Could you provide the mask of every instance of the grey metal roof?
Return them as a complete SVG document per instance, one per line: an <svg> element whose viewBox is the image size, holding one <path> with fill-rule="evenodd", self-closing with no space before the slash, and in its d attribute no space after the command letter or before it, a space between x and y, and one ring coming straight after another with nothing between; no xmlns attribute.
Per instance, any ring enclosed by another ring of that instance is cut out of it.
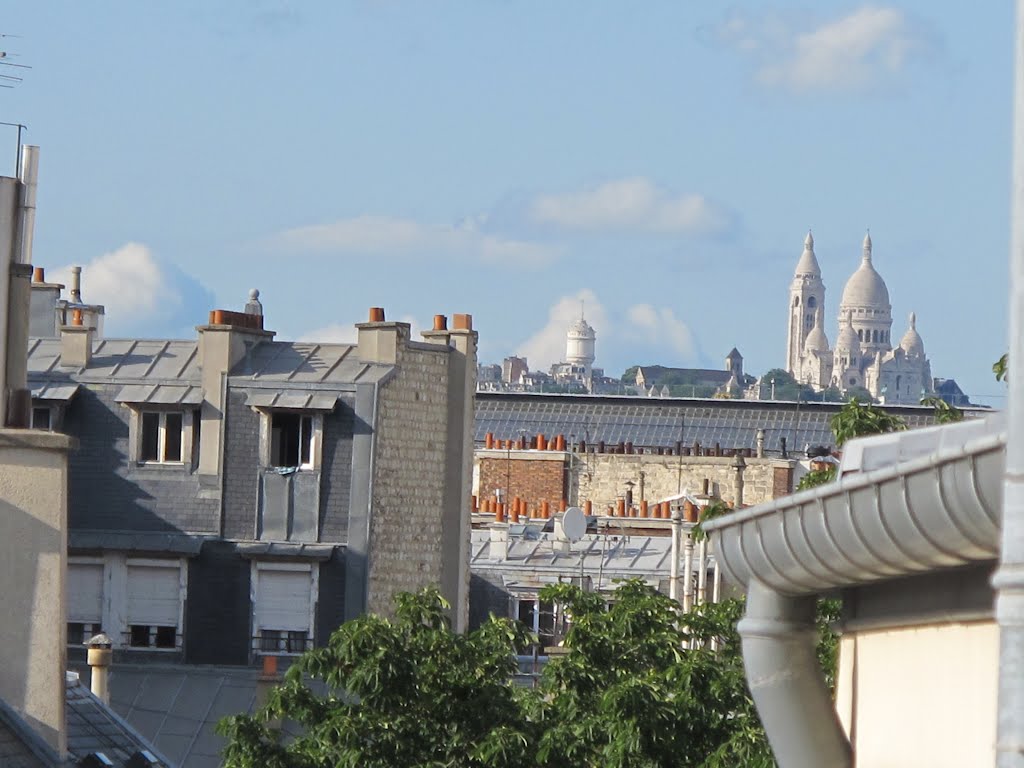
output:
<svg viewBox="0 0 1024 768"><path fill-rule="evenodd" d="M110 667L109 680L111 708L173 764L185 768L217 768L221 765L220 752L226 742L213 731L217 723L224 716L252 712L256 701L258 670L247 668L226 668L189 665L130 664L118 663ZM89 672L86 666L82 673L86 680Z"/></svg>
<svg viewBox="0 0 1024 768"><path fill-rule="evenodd" d="M31 394L34 399L52 401L60 401L65 402L71 399L78 391L80 385L73 383L52 383L40 382L34 384L31 390Z"/></svg>
<svg viewBox="0 0 1024 768"><path fill-rule="evenodd" d="M72 528L69 532L69 548L76 550L105 550L127 552L138 552L194 556L198 554L203 544L209 538L181 533L143 532L135 532L104 530L96 530Z"/></svg>
<svg viewBox="0 0 1024 768"><path fill-rule="evenodd" d="M840 472L855 470L830 483L717 518L704 526L731 581L746 587L755 581L782 595L799 596L996 559L999 552L1007 420L1000 414L984 419L945 425L926 430L863 438L847 444Z"/></svg>
<svg viewBox="0 0 1024 768"><path fill-rule="evenodd" d="M202 403L203 397L202 389L197 386L162 384L131 384L123 387L115 398L115 402L136 404L175 405L198 405Z"/></svg>
<svg viewBox="0 0 1024 768"><path fill-rule="evenodd" d="M607 396L477 392L475 401L476 440L482 442L489 431L498 439L518 439L521 429L526 434L564 435L586 440L590 446L601 440L611 445L630 441L636 446L669 447L681 440L684 446L692 446L695 441L707 448L717 443L723 448L755 448L757 430L766 430L766 450L772 453L780 451L780 438L785 437L789 451L801 451L805 444L830 446L833 442L829 421L842 404L676 398L671 399ZM909 427L927 426L934 422L934 410L920 405L885 408L904 419Z"/></svg>
<svg viewBox="0 0 1024 768"><path fill-rule="evenodd" d="M60 363L61 338L37 338L30 341L28 357L28 372L30 379L48 374L74 374L76 379L93 379L108 380L114 383L121 381L182 381L199 382L197 341L110 339L102 339L95 344L91 361L87 369L61 368Z"/></svg>
<svg viewBox="0 0 1024 768"><path fill-rule="evenodd" d="M268 390L250 391L246 401L247 406L259 408L297 409L310 410L322 410L329 411L334 409L340 393L328 393L306 390Z"/></svg>
<svg viewBox="0 0 1024 768"><path fill-rule="evenodd" d="M286 542L238 542L237 548L238 553L243 557L272 557L276 556L326 561L331 557L335 549L334 545L326 544L291 543Z"/></svg>
<svg viewBox="0 0 1024 768"><path fill-rule="evenodd" d="M308 388L322 389L334 385L343 387L358 383L380 381L390 373L394 366L366 363L359 359L356 345L324 344L282 341L259 343L231 372L232 384L236 386L243 384L250 386L264 384L275 388L288 387L297 390Z"/></svg>
<svg viewBox="0 0 1024 768"><path fill-rule="evenodd" d="M507 587L533 588L565 578L579 576L582 555L584 576L591 578L597 589L611 589L615 579L640 578L655 586L670 575L671 536L625 535L612 524L599 534L588 534L580 541L569 546L567 551L559 551L554 534L541 532L540 525L515 526L509 533L507 555L502 550L503 544L493 542L490 529L473 529L471 540L471 570L476 571L500 571Z"/></svg>
<svg viewBox="0 0 1024 768"><path fill-rule="evenodd" d="M93 695L79 680L77 673L68 673L66 680L65 709L68 753L76 760L81 760L91 753L102 753L118 768L126 766L133 755L144 750L149 751L167 768L175 768L179 763L164 756L125 721Z"/></svg>

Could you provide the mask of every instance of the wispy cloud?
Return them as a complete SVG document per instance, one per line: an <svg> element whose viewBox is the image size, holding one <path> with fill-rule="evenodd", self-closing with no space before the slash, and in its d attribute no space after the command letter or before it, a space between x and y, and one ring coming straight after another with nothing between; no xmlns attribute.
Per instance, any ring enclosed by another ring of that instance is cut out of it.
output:
<svg viewBox="0 0 1024 768"><path fill-rule="evenodd" d="M915 58L925 55L931 46L922 25L913 21L899 8L865 4L842 17L810 25L791 17L772 16L754 17L739 13L733 15L718 28L719 39L752 59L757 66L756 79L766 86L801 91L826 90L855 90L878 84L904 72Z"/></svg>
<svg viewBox="0 0 1024 768"><path fill-rule="evenodd" d="M672 194L642 176L605 182L582 191L562 195L548 194L539 196L529 205L528 214L533 221L570 230L598 232L617 231L647 233L691 234L713 234L721 231L728 225L729 217L726 211L699 194Z"/></svg>
<svg viewBox="0 0 1024 768"><path fill-rule="evenodd" d="M135 242L130 242L112 251L101 255L83 265L82 280L82 295L85 302L105 305L105 329L108 335L166 335L172 328L176 334L191 333L192 328L206 320L207 312L214 307L214 295L193 277L157 258L148 246ZM71 265L49 270L51 279L66 285L70 283Z"/></svg>
<svg viewBox="0 0 1024 768"><path fill-rule="evenodd" d="M541 266L560 256L561 249L553 245L504 237L484 231L480 227L481 219L467 219L456 225L427 225L411 219L376 215L363 215L357 217L342 219L328 224L300 227L283 232L274 239L277 244L305 251L312 251L369 255L423 255L458 258L511 266Z"/></svg>

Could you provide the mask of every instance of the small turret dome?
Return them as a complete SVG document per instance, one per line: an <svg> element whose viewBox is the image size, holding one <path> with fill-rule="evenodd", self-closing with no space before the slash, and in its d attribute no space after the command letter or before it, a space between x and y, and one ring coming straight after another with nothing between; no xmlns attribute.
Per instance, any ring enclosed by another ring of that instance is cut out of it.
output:
<svg viewBox="0 0 1024 768"><path fill-rule="evenodd" d="M871 308L889 311L891 307L887 286L872 264L872 243L869 233L864 239L862 261L859 267L848 280L844 288L841 301L841 308Z"/></svg>
<svg viewBox="0 0 1024 768"><path fill-rule="evenodd" d="M912 312L909 317L909 326L900 343L900 346L908 356L913 357L917 356L924 357L924 346L922 338L916 329L916 314Z"/></svg>
<svg viewBox="0 0 1024 768"><path fill-rule="evenodd" d="M814 325L807 337L804 344L804 350L808 352L828 352L829 348L827 337L822 327L822 309L819 307L816 312Z"/></svg>
<svg viewBox="0 0 1024 768"><path fill-rule="evenodd" d="M847 356L854 357L860 354L860 343L857 334L852 325L852 313L847 312L844 317L844 322L838 335L835 350L850 354Z"/></svg>

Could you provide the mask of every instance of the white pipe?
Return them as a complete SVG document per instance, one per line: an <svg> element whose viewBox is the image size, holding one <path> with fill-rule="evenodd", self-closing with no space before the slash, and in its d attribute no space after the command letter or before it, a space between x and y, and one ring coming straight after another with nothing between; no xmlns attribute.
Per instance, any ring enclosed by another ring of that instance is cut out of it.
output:
<svg viewBox="0 0 1024 768"><path fill-rule="evenodd" d="M707 572L706 564L707 556L707 539L703 538L700 542L698 548L698 563L697 586L697 604L700 605L706 602L706 594Z"/></svg>
<svg viewBox="0 0 1024 768"><path fill-rule="evenodd" d="M31 264L32 260L38 179L39 155L39 147L32 145L23 145L22 149L20 182L21 180L20 211L20 243L19 252L16 257L21 264Z"/></svg>
<svg viewBox="0 0 1024 768"><path fill-rule="evenodd" d="M690 531L685 531L683 535L685 536L684 549L684 561L683 572L684 576L683 587L683 610L688 613L691 609L693 604L693 583L692 578L693 556L693 541Z"/></svg>
<svg viewBox="0 0 1024 768"><path fill-rule="evenodd" d="M671 532L670 597L675 602L680 602L679 587L680 572L679 569L680 543L682 528L682 512L677 509L672 512Z"/></svg>
<svg viewBox="0 0 1024 768"><path fill-rule="evenodd" d="M778 765L782 768L849 768L852 764L851 748L840 723L816 657L815 597L786 597L753 581L748 588L745 616L738 624L747 682Z"/></svg>
<svg viewBox="0 0 1024 768"><path fill-rule="evenodd" d="M1008 414L1009 418L1003 491L1003 514L1000 563L992 581L996 591L995 612L1000 631L1000 651L996 757L998 768L1021 768L1024 764L1024 330L1021 325L1024 321L1024 0L1018 0L1016 26L1014 127L1011 215L1011 248L1009 264L1010 301L1009 306Z"/></svg>

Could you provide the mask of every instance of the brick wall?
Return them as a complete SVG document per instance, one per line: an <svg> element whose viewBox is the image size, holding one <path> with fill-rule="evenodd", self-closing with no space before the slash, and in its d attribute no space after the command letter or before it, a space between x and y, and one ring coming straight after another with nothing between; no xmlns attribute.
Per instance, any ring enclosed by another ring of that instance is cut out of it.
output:
<svg viewBox="0 0 1024 768"><path fill-rule="evenodd" d="M198 477L186 467L169 465L141 467L129 461L129 437L130 409L114 400L122 386L88 385L82 387L70 402L64 420L63 431L79 440L79 447L69 456L69 525L71 529L93 529L149 532L172 531L215 533L219 531L219 503L216 499L200 498Z"/></svg>
<svg viewBox="0 0 1024 768"><path fill-rule="evenodd" d="M775 498L789 494L794 490L794 467L791 465L779 465L774 467L772 497Z"/></svg>
<svg viewBox="0 0 1024 768"><path fill-rule="evenodd" d="M426 585L441 583L441 545L447 442L448 387L448 350L444 346L433 349L407 346L407 339L399 344L396 375L381 387L378 404L370 527L367 611L389 616L392 612L392 596L398 591L414 591ZM402 335L409 332L400 326Z"/></svg>
<svg viewBox="0 0 1024 768"><path fill-rule="evenodd" d="M531 509L539 502L546 500L556 509L562 499L566 497L566 459L563 453L522 452L513 451L509 454L499 450L478 450L478 483L477 494L479 499L495 496L495 489L507 493L509 499L519 496L529 504ZM543 456L543 459L526 457L535 456Z"/></svg>

